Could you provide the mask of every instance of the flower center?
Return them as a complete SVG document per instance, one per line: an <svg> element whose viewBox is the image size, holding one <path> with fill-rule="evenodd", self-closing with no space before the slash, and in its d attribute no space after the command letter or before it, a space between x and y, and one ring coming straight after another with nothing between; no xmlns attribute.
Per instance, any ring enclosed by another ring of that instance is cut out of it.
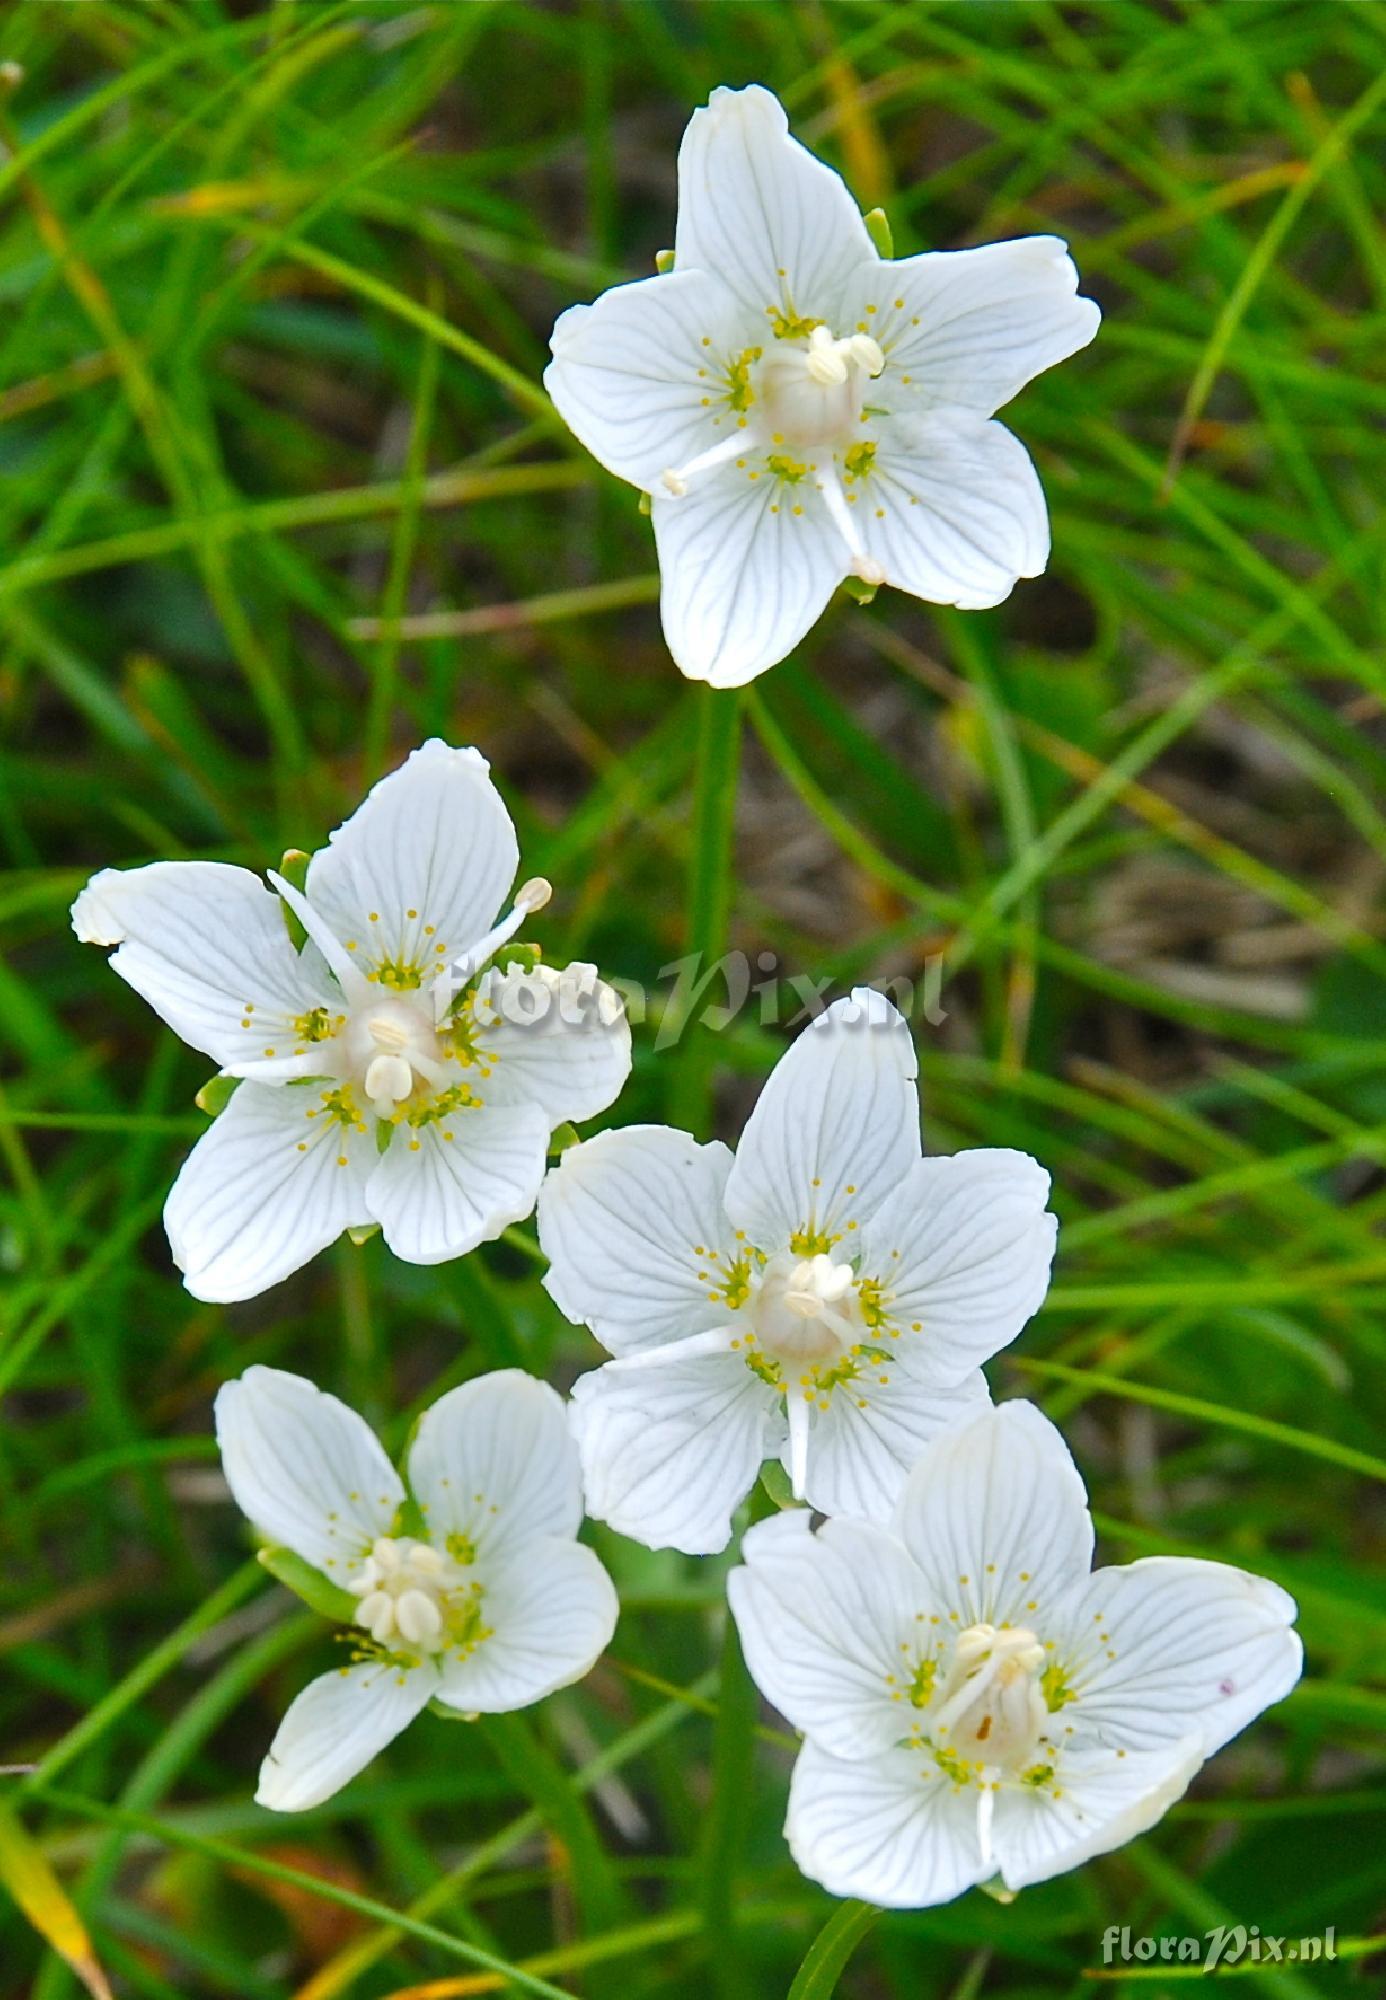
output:
<svg viewBox="0 0 1386 2000"><path fill-rule="evenodd" d="M794 447L831 444L848 440L860 420L866 381L879 375L886 364L877 341L863 333L836 340L826 326L818 325L805 340L776 340L761 364L757 386L764 403L764 427Z"/></svg>
<svg viewBox="0 0 1386 2000"><path fill-rule="evenodd" d="M430 1545L407 1538L377 1537L357 1577L346 1586L360 1601L355 1619L380 1646L390 1647L399 1643L428 1654L440 1653L458 1641L459 1627L474 1612L475 1598L459 1565Z"/></svg>
<svg viewBox="0 0 1386 2000"><path fill-rule="evenodd" d="M387 999L374 998L351 1010L348 1022L346 1052L349 1067L377 1118L390 1119L419 1090L430 1092L447 1084L444 1053L435 1024L431 994Z"/></svg>
<svg viewBox="0 0 1386 2000"><path fill-rule="evenodd" d="M751 1312L758 1343L774 1358L792 1363L834 1361L863 1339L866 1330L853 1268L822 1253L802 1259L790 1251L771 1256L754 1285Z"/></svg>
<svg viewBox="0 0 1386 2000"><path fill-rule="evenodd" d="M1034 1764L1049 1713L1042 1686L1045 1655L1043 1646L1028 1627L999 1629L980 1622L959 1633L950 1669L927 1725L936 1747L969 1764L1016 1774Z"/></svg>

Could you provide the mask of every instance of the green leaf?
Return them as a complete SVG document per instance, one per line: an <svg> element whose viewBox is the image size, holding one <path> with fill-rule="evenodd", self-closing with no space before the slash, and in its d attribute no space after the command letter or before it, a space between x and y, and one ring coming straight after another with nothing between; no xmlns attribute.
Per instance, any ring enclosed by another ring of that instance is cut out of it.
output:
<svg viewBox="0 0 1386 2000"><path fill-rule="evenodd" d="M268 1545L258 1550L258 1559L261 1565L312 1609L335 1623L348 1624L354 1622L358 1606L356 1599L293 1551L279 1545Z"/></svg>
<svg viewBox="0 0 1386 2000"><path fill-rule="evenodd" d="M26 1919L52 1949L57 1952L97 2000L110 2000L111 1989L93 1951L82 1921L44 1853L21 1822L9 1809L0 1808L0 1884L7 1890Z"/></svg>

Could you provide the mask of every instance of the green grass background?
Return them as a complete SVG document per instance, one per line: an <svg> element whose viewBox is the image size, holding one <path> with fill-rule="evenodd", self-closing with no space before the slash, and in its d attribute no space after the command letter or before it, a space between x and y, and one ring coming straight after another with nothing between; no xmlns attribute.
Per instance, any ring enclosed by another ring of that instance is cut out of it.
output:
<svg viewBox="0 0 1386 2000"><path fill-rule="evenodd" d="M423 1722L330 1805L287 1821L252 1806L254 1769L287 1700L331 1654L326 1629L258 1571L215 1468L209 1406L218 1382L255 1360L305 1371L402 1437L412 1412L465 1375L515 1360L564 1384L598 1354L540 1292L531 1230L437 1271L344 1245L262 1300L222 1311L182 1292L157 1222L206 1071L67 930L68 902L93 867L193 854L261 867L324 834L425 733L483 746L520 825L525 871L554 878L545 948L644 981L697 945L774 954L784 977L911 978L943 954L945 1022L919 1031L929 1145L1021 1145L1052 1169L1063 1233L1048 1305L991 1374L998 1395L1032 1394L1064 1425L1093 1490L1107 1559L1190 1551L1263 1569L1299 1596L1308 1676L1145 1840L1002 1908L983 1895L871 1927L840 1981L851 2000L1082 1994L1108 1923L1185 1935L1231 1919L1294 1938L1337 1926L1338 1967L1251 1970L1249 1992L1376 1992L1386 1918L1386 1595L1380 1563L1386 1190L1386 763L1381 420L1386 408L1386 12L1372 0L714 4L231 4L231 0L21 0L0 14L0 57L20 64L0 167L0 1141L7 1181L0 1199L0 1763L37 1768L2 1782L86 1916L97 1954L120 1994L274 2000L531 1990L752 2000L784 1994L834 1905L795 1873L779 1834L790 1754L722 1645L723 1564L651 1555L597 1530L626 1606L609 1663L513 1725ZM1038 460L1054 516L1053 564L994 614L954 616L884 591L870 609L843 602L739 707L682 683L660 643L649 523L557 423L538 387L548 325L565 304L649 269L672 232L676 140L713 85L771 84L803 137L889 213L900 253L1057 229L1108 315L1096 346L1025 391L1008 418ZM751 1010L656 1054L650 1019L618 1114L734 1135L785 1035ZM0 1993L63 2000L76 1983L13 1907L0 1901ZM1120 1994L1184 1991L1169 1968Z"/></svg>

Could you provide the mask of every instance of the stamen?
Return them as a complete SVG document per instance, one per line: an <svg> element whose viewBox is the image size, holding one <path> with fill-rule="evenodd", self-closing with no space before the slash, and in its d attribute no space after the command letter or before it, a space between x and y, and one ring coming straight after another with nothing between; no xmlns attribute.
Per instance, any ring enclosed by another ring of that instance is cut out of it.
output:
<svg viewBox="0 0 1386 2000"><path fill-rule="evenodd" d="M729 1352L736 1336L732 1328L722 1328L685 1337L678 1340L638 1351L621 1357L619 1364L622 1371L651 1368L712 1353Z"/></svg>
<svg viewBox="0 0 1386 2000"><path fill-rule="evenodd" d="M354 1006L371 998L371 985L339 941L303 895L274 870L268 870L268 879L299 921L310 939L317 947L337 979L348 1002Z"/></svg>
<svg viewBox="0 0 1386 2000"><path fill-rule="evenodd" d="M803 1500L807 1466L810 1414L807 1402L791 1386L787 1398L787 1411L789 1431L791 1489L795 1499Z"/></svg>
<svg viewBox="0 0 1386 2000"><path fill-rule="evenodd" d="M733 435L696 456L679 469L666 469L661 476L661 482L668 493L680 498L686 493L688 479L734 457L745 449L745 439L739 435Z"/></svg>
<svg viewBox="0 0 1386 2000"><path fill-rule="evenodd" d="M885 569L866 552L859 535L834 465L828 464L819 486L829 513L852 557L852 572L868 584L879 585L886 581Z"/></svg>
<svg viewBox="0 0 1386 2000"><path fill-rule="evenodd" d="M478 973L489 958L520 929L528 916L544 908L552 897L552 887L546 878L532 878L521 886L506 917L472 946L453 960L451 966L439 972L432 986L435 1022L441 1026L458 993Z"/></svg>

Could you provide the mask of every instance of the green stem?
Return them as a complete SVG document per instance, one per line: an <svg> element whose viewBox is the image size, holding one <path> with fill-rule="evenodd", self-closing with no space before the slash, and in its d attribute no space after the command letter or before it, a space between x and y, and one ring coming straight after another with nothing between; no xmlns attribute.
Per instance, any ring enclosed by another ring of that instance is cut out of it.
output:
<svg viewBox="0 0 1386 2000"><path fill-rule="evenodd" d="M693 991L700 994L702 977L725 955L731 905L734 822L740 758L742 706L740 690L699 689L698 734L694 786L694 807L687 895L686 953L696 959ZM685 1023L684 1041L671 1093L672 1122L700 1134L710 1122L712 1055L708 1028L694 1016Z"/></svg>
<svg viewBox="0 0 1386 2000"><path fill-rule="evenodd" d="M883 1914L879 1908L854 1899L841 1903L818 1934L801 1964L790 1988L788 2000L828 2000L858 1945Z"/></svg>
<svg viewBox="0 0 1386 2000"><path fill-rule="evenodd" d="M721 2000L749 2000L754 1990L737 1952L736 1882L748 1826L759 1699L741 1650L736 1622L728 1612L723 1636L713 1752L713 1795L704 1835L701 1876L702 1926L711 1951L714 1983ZM759 1482L752 1490L749 1509L752 1521L768 1517L777 1510Z"/></svg>

